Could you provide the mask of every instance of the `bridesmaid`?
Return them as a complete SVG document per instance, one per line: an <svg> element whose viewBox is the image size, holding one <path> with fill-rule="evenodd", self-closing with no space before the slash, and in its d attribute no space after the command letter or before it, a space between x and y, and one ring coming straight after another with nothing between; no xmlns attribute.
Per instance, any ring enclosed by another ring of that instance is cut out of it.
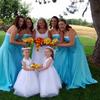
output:
<svg viewBox="0 0 100 100"><path fill-rule="evenodd" d="M53 16L50 21L50 25L49 36L51 39L59 37L58 27L58 23L59 21L58 17L54 16Z"/></svg>
<svg viewBox="0 0 100 100"><path fill-rule="evenodd" d="M32 19L29 17L27 17L26 20L26 29L24 31L23 39L31 37L34 38L34 34L33 27L34 29ZM31 55L33 46L32 44L31 48L30 52L31 50L30 56L31 58ZM30 45L25 45L28 46Z"/></svg>
<svg viewBox="0 0 100 100"><path fill-rule="evenodd" d="M20 62L22 59L22 55L21 50L22 46L23 46L27 45L23 42L21 40L23 34L21 34L23 29L25 28L25 21L23 16L17 16L14 22L11 27L7 30L5 38L3 43L1 47L0 48L0 90L6 91L10 91L11 90L14 83L16 79L18 73L21 68L21 62Z"/></svg>
<svg viewBox="0 0 100 100"><path fill-rule="evenodd" d="M33 30L33 23L31 18L29 17L27 17L26 20L26 27L25 32L23 36L23 38L34 37Z"/></svg>
<svg viewBox="0 0 100 100"><path fill-rule="evenodd" d="M68 25L64 19L61 19L59 22L59 28L61 35L63 32L64 40L63 38L63 43L61 43L57 44L58 48L58 50L56 50L54 65L56 69L60 75L60 76L62 80L67 86L68 89L74 88L78 88L80 87L85 88L87 84L92 84L97 83L97 81L93 79L90 71L86 57L82 46L77 35L76 36L76 32ZM59 62L60 60L60 64Z"/></svg>
<svg viewBox="0 0 100 100"><path fill-rule="evenodd" d="M40 18L37 23L37 29L34 30L35 38L40 38L38 37L43 38L47 38L48 36L48 26L46 20L44 18ZM39 48L39 51L37 51L36 46L35 44L33 50L32 55L32 59L34 62L35 63L42 64L44 60L44 51L46 47L47 46L43 46Z"/></svg>

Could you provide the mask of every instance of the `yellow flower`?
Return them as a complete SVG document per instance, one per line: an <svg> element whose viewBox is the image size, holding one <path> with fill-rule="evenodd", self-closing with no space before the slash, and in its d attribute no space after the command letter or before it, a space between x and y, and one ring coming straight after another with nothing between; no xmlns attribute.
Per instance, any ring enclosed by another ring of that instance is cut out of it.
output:
<svg viewBox="0 0 100 100"><path fill-rule="evenodd" d="M58 42L58 39L53 39L52 41L54 44Z"/></svg>
<svg viewBox="0 0 100 100"><path fill-rule="evenodd" d="M57 40L59 39L53 39L50 43L50 44L48 45L53 46L60 41Z"/></svg>
<svg viewBox="0 0 100 100"><path fill-rule="evenodd" d="M36 69L36 70L40 68L40 64L36 64L34 63L30 66L35 69Z"/></svg>
<svg viewBox="0 0 100 100"><path fill-rule="evenodd" d="M45 38L44 40L44 44L46 44L46 45L50 44L51 40L50 38Z"/></svg>
<svg viewBox="0 0 100 100"><path fill-rule="evenodd" d="M23 39L23 42L32 44L34 40L32 39L34 38L31 37Z"/></svg>

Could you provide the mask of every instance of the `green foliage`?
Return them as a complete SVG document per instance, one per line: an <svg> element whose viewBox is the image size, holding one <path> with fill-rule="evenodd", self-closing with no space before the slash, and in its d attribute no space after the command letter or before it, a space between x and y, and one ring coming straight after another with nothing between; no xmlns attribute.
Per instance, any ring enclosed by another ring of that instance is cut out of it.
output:
<svg viewBox="0 0 100 100"><path fill-rule="evenodd" d="M3 25L4 23L2 19L0 19L0 25Z"/></svg>
<svg viewBox="0 0 100 100"><path fill-rule="evenodd" d="M93 24L92 23L88 23L85 19L84 21L81 19L67 19L68 24L76 25L80 25L84 26L93 27Z"/></svg>
<svg viewBox="0 0 100 100"><path fill-rule="evenodd" d="M33 23L35 24L38 19L34 18L32 18Z"/></svg>
<svg viewBox="0 0 100 100"><path fill-rule="evenodd" d="M15 16L19 14L26 16L27 16L28 12L29 12L28 9L28 5L24 4L26 3L22 4L21 5L21 0L0 0L0 19L1 19L7 24L11 23Z"/></svg>
<svg viewBox="0 0 100 100"><path fill-rule="evenodd" d="M79 19L66 19L68 20L64 19L66 20L68 24L77 25L85 26L89 27L93 27L93 23L90 23L85 20ZM64 17L61 15L59 15L59 18L62 19ZM48 25L51 19L47 19Z"/></svg>
<svg viewBox="0 0 100 100"><path fill-rule="evenodd" d="M29 10L29 5L26 5L25 2L22 6L20 3L20 6L19 13L24 16L26 16L24 17L28 16Z"/></svg>

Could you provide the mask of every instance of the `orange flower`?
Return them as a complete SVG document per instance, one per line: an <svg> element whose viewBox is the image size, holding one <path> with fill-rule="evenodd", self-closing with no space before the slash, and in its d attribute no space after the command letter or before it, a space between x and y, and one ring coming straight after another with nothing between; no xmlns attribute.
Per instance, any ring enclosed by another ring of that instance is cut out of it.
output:
<svg viewBox="0 0 100 100"><path fill-rule="evenodd" d="M39 48L43 45L43 38L39 38L41 37L37 38L34 40L34 41L36 45L37 50L38 52Z"/></svg>

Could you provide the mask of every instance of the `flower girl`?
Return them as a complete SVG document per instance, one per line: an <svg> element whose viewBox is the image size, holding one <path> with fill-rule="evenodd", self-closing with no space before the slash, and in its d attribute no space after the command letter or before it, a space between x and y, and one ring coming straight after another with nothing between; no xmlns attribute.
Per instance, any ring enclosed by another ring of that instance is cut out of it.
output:
<svg viewBox="0 0 100 100"><path fill-rule="evenodd" d="M50 47L46 47L45 52L45 58L46 58L41 68L40 70L39 68L39 76L40 90L40 97L51 97L55 96L59 94L59 90L62 86L61 85L61 81L53 65L53 59L54 53L52 48Z"/></svg>
<svg viewBox="0 0 100 100"><path fill-rule="evenodd" d="M30 48L28 47L24 48L22 48L24 57L22 63L22 70L20 71L14 86L14 94L19 95L17 96L28 97L35 95L39 93L39 83L36 72L35 72L33 68L31 68L32 61L29 56L30 54Z"/></svg>

